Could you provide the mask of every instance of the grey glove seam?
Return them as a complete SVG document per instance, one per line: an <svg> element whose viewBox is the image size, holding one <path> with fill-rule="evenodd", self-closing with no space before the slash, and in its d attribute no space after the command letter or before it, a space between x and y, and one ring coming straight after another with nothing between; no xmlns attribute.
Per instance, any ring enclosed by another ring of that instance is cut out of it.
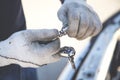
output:
<svg viewBox="0 0 120 80"><path fill-rule="evenodd" d="M47 64L39 65L39 64L28 61L20 60L21 59L11 58L6 56L0 55L0 57L7 59L11 59L19 61L19 62L28 63L35 65L39 67L41 67Z"/></svg>
<svg viewBox="0 0 120 80"><path fill-rule="evenodd" d="M76 35L80 32L79 31L80 27L78 26L78 28L77 33L75 36L76 37L79 35ZM79 24L78 25L82 24L81 23L81 16L78 17L80 17Z"/></svg>

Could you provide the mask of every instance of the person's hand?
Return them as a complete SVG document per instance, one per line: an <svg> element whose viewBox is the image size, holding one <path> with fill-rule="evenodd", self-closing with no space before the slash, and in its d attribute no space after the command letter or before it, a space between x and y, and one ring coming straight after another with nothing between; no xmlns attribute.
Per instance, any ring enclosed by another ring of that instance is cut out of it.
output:
<svg viewBox="0 0 120 80"><path fill-rule="evenodd" d="M84 39L90 36L94 36L96 35L101 31L102 27L101 21L100 21L98 16L92 8L83 0L65 0L63 4L59 10L58 13L58 18L62 21L63 25L63 27L67 27L66 26L68 27L67 32L67 33L69 37L73 37L79 40Z"/></svg>
<svg viewBox="0 0 120 80"><path fill-rule="evenodd" d="M10 36L8 39L1 42L0 43L0 61L1 59L2 58L7 61L1 61L0 67L1 66L7 65L13 63L19 64L24 67L35 67L37 66L46 64L58 61L60 58L57 54L60 49L60 42L58 38L56 38L58 35L58 31L55 29L49 29L51 30L46 29L43 29L39 30L25 30L17 32ZM3 62L5 63L2 63Z"/></svg>

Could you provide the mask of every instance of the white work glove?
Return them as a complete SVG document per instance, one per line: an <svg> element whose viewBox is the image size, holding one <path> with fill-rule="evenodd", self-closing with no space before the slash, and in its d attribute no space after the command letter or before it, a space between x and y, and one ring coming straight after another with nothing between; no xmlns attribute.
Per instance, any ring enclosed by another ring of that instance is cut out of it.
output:
<svg viewBox="0 0 120 80"><path fill-rule="evenodd" d="M100 21L98 16L92 8L83 0L65 0L63 4L59 10L58 13L58 18L62 21L63 25L63 27L68 27L67 32L67 33L69 37L73 37L79 40L85 39L86 38L90 36L94 36L100 32L102 28L102 26L101 21Z"/></svg>
<svg viewBox="0 0 120 80"><path fill-rule="evenodd" d="M58 61L60 58L57 54L60 49L60 42L58 38L57 39L58 33L59 32L55 29L43 29L39 30L25 30L17 32L12 35L7 39L1 42L0 43L0 66L3 66L14 63L17 64L18 64L24 67L39 67L37 66L42 65Z"/></svg>

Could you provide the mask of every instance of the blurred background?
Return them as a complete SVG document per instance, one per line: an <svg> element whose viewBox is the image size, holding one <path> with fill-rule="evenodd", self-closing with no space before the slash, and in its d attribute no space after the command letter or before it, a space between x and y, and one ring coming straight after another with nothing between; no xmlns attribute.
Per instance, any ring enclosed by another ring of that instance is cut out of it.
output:
<svg viewBox="0 0 120 80"><path fill-rule="evenodd" d="M24 7L27 7L28 9L29 15L26 16L27 22L27 28L30 29L52 29L54 28L60 30L62 26L61 22L58 20L57 16L57 12L58 10L61 6L61 4L59 0L34 0L36 1L32 0L26 0L24 1L28 4ZM120 0L87 0L87 3L93 7L93 8L98 14L102 22L104 22L106 20L112 15L119 10L120 10ZM67 62L67 59L63 59L65 58L61 59L61 61L55 63L49 64L46 66L40 67L38 70L37 68L38 79L41 80L56 80L59 75L62 71ZM61 47L66 46L70 46L74 47L77 53L79 53L82 49L83 47L90 38L86 39L87 40L78 41L75 39L70 38L66 36L61 38Z"/></svg>

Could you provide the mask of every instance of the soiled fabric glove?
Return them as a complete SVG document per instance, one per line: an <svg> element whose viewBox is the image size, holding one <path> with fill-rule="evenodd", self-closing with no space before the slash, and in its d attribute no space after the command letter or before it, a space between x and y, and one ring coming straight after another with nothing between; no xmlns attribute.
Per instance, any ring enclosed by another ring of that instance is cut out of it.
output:
<svg viewBox="0 0 120 80"><path fill-rule="evenodd" d="M21 65L23 67L36 67L46 64L58 61L60 58L57 54L60 49L60 42L58 38L56 38L58 35L58 31L55 29L42 29L40 30L25 30L17 32L12 35L7 39L5 40L0 42L0 66L3 66L8 65L13 63Z"/></svg>
<svg viewBox="0 0 120 80"><path fill-rule="evenodd" d="M68 27L67 32L67 33L69 37L73 37L79 40L85 39L86 38L90 36L94 36L100 32L102 28L102 25L100 20L98 16L94 10L85 2L87 1L81 0L64 0L64 2L60 9L59 8L58 14L58 18L62 21L63 25L63 27L67 27L66 26Z"/></svg>

